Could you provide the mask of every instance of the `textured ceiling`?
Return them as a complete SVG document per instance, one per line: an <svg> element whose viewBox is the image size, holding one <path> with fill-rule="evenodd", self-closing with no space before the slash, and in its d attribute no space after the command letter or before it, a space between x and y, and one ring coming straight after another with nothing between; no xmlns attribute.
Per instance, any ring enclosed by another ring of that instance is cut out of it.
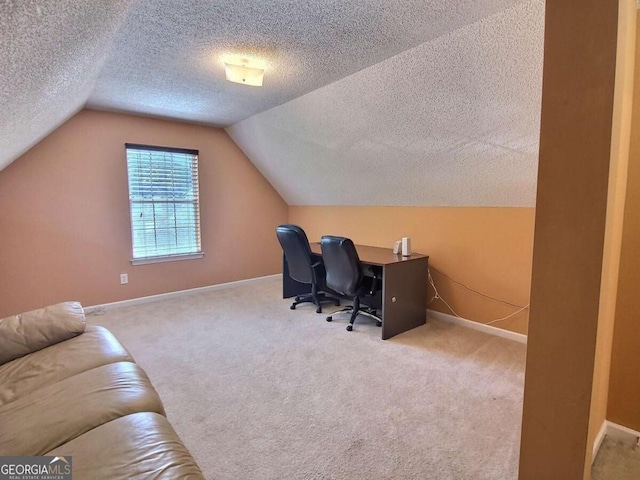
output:
<svg viewBox="0 0 640 480"><path fill-rule="evenodd" d="M112 0L108 2L65 0L31 1L0 1L0 132L0 170L36 143L84 106L119 28L126 15L131 0Z"/></svg>
<svg viewBox="0 0 640 480"><path fill-rule="evenodd" d="M419 205L534 206L535 200L543 51L544 1L534 0L519 4L425 43L282 105L251 117L228 128L228 132L289 204L334 205Z"/></svg>
<svg viewBox="0 0 640 480"><path fill-rule="evenodd" d="M290 204L475 205L531 205L534 197L542 57L543 0L402 0L182 0L112 0L108 2L81 0L27 0L0 2L0 97L1 105L0 170L85 105L94 108L165 117L228 127L230 134ZM255 88L225 82L222 61L241 57L266 68L264 88Z"/></svg>
<svg viewBox="0 0 640 480"><path fill-rule="evenodd" d="M387 0L191 0L177 2L173 0L138 0L132 8L88 103L89 107L178 118L221 126L226 126L302 95L419 44L512 5L515 0L434 0L427 2L420 0L391 1ZM225 82L222 58L236 58L258 59L256 66L266 66L264 86L259 89Z"/></svg>

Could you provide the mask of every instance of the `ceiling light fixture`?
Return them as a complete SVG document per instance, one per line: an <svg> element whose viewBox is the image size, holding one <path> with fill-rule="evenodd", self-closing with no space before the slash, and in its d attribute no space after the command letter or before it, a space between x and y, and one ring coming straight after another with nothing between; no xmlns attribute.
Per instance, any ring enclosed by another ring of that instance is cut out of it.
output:
<svg viewBox="0 0 640 480"><path fill-rule="evenodd" d="M264 69L252 68L246 66L247 60L243 59L240 61L241 65L225 62L225 69L226 79L229 81L246 85L255 86L263 86Z"/></svg>

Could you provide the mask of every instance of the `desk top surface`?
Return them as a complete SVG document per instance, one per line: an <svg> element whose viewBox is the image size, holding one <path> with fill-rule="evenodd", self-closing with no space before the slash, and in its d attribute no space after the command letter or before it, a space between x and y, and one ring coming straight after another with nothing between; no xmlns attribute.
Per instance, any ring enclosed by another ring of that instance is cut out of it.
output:
<svg viewBox="0 0 640 480"><path fill-rule="evenodd" d="M426 255L415 253L408 257L394 254L392 249L362 245L355 245L359 257L361 262L366 264L382 266L390 264L420 259L429 258ZM313 242L315 243L310 243L311 251L315 254L321 255L321 247L319 242Z"/></svg>

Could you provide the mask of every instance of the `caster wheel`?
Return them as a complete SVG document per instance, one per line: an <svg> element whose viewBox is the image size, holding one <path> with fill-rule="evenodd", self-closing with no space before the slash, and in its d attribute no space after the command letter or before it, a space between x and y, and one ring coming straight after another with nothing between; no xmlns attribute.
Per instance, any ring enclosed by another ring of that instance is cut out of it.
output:
<svg viewBox="0 0 640 480"><path fill-rule="evenodd" d="M353 330L353 326L352 325L348 325L346 328L347 331L351 331Z"/></svg>
<svg viewBox="0 0 640 480"><path fill-rule="evenodd" d="M316 313L322 313L322 310L319 306L316 310Z"/></svg>
<svg viewBox="0 0 640 480"><path fill-rule="evenodd" d="M291 305L290 308L291 310L295 310L296 309L296 305Z"/></svg>
<svg viewBox="0 0 640 480"><path fill-rule="evenodd" d="M377 327L381 327L382 326L382 322L381 321L377 321L376 324Z"/></svg>
<svg viewBox="0 0 640 480"><path fill-rule="evenodd" d="M326 316L326 321L328 322L332 322L332 316L328 316L327 318Z"/></svg>

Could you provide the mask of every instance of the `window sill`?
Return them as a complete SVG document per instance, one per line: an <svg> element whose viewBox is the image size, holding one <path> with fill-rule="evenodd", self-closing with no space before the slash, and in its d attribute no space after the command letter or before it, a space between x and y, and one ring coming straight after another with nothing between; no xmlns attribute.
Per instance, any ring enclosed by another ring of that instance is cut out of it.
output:
<svg viewBox="0 0 640 480"><path fill-rule="evenodd" d="M187 254L165 256L151 257L133 259L129 260L132 265L141 265L157 263L161 263L186 260L191 260L203 258L204 254L203 252Z"/></svg>

